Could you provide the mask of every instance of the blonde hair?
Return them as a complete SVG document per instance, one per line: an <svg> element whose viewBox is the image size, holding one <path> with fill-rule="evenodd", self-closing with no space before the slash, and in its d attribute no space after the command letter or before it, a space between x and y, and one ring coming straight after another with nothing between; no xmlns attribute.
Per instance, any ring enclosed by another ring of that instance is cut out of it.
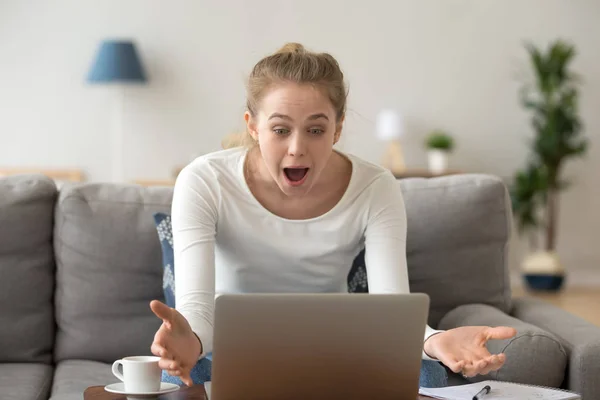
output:
<svg viewBox="0 0 600 400"><path fill-rule="evenodd" d="M287 43L276 52L260 60L253 68L248 78L247 85L247 101L246 106L248 111L252 116L256 116L259 104L268 89L277 83L289 82L315 85L324 91L334 107L337 122L341 121L346 112L347 90L343 74L336 59L328 53L319 53L308 51L300 43ZM222 145L229 147L255 145L254 140L247 131L243 133L230 135L222 141Z"/></svg>

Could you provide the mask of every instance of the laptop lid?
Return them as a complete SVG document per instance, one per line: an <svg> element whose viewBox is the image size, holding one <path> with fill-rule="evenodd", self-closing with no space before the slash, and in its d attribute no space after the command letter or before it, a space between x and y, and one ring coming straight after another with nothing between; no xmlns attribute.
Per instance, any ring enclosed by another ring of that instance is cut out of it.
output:
<svg viewBox="0 0 600 400"><path fill-rule="evenodd" d="M210 391L211 400L246 399L301 399L370 398L404 400L417 398L424 337L429 307L429 297L423 293L403 294L337 294L223 294L215 298L214 335Z"/></svg>

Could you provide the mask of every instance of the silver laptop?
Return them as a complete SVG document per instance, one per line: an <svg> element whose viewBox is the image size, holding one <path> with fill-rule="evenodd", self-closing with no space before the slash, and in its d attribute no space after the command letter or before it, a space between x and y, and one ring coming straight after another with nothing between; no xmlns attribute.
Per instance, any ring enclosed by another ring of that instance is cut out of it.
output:
<svg viewBox="0 0 600 400"><path fill-rule="evenodd" d="M214 336L212 363L212 379L207 388L211 400L248 399L374 399L415 400L418 394L423 342L429 307L429 297L423 293L403 294L222 294L215 299Z"/></svg>

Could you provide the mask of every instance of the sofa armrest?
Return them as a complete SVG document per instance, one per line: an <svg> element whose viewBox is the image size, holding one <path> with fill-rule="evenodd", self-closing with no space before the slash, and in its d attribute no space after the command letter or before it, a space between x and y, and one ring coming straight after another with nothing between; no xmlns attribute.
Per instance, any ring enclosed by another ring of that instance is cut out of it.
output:
<svg viewBox="0 0 600 400"><path fill-rule="evenodd" d="M438 329L447 330L463 326L508 326L516 329L517 333L513 338L501 340L490 340L486 345L491 354L505 353L506 361L502 368L484 376L480 375L467 380L474 382L491 379L554 387L560 387L564 379L567 363L567 354L560 342L555 336L541 328L515 318L492 306L481 304L472 304L456 307L444 316L440 322Z"/></svg>
<svg viewBox="0 0 600 400"><path fill-rule="evenodd" d="M515 298L513 305L512 316L535 325L557 336L568 353L568 375L567 388L581 394L584 399L600 399L600 348L600 328L575 315L546 302L531 298Z"/></svg>

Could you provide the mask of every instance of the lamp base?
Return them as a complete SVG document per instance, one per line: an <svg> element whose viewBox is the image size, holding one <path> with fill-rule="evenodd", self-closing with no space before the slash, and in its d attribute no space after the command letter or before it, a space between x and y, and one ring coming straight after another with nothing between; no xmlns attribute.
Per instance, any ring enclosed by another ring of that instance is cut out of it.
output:
<svg viewBox="0 0 600 400"><path fill-rule="evenodd" d="M389 143L383 157L382 164L385 168L389 169L393 174L400 174L406 171L406 167L401 145L399 140L393 140L389 142Z"/></svg>

